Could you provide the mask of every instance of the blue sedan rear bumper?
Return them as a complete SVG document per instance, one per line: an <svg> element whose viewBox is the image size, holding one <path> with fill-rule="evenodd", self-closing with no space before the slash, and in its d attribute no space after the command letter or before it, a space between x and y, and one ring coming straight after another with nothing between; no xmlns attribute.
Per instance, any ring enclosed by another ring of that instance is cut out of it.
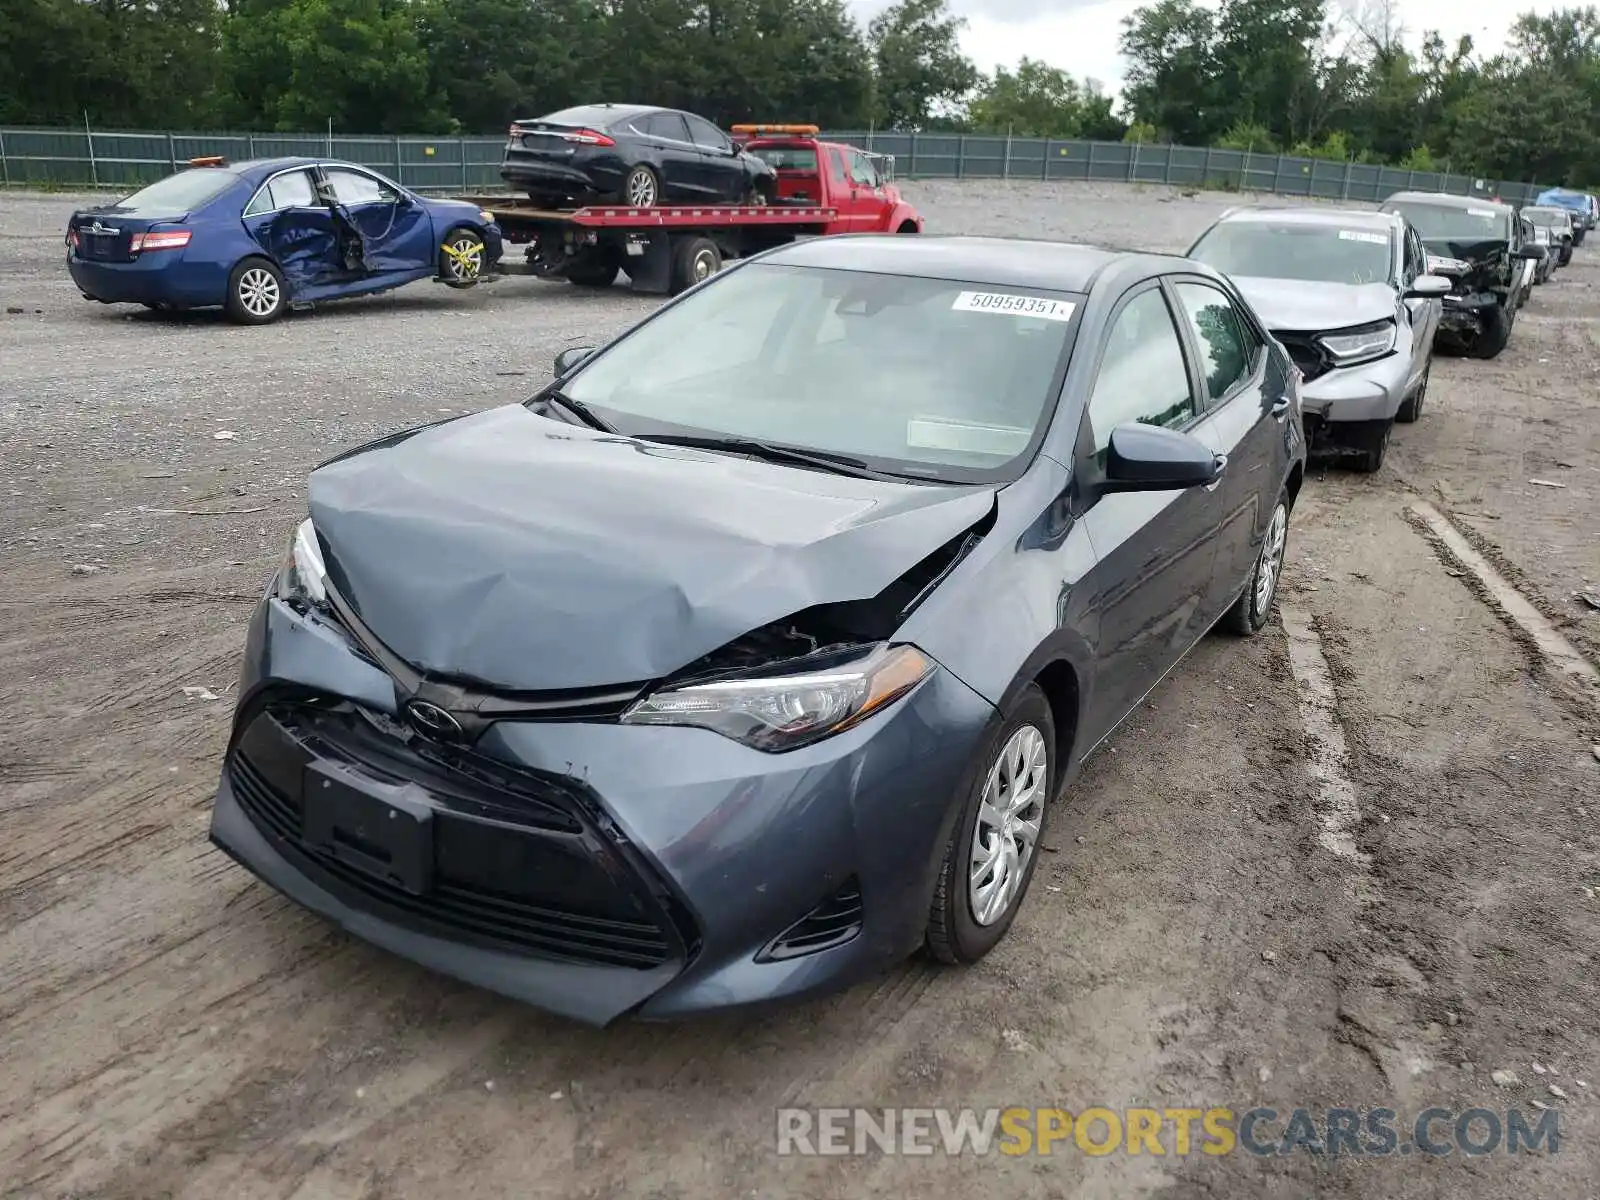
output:
<svg viewBox="0 0 1600 1200"><path fill-rule="evenodd" d="M129 262L96 262L69 253L67 260L69 274L80 291L88 298L110 303L137 303L184 308L222 305L225 301L229 268L221 263L186 261L182 253L162 251L139 256Z"/></svg>
<svg viewBox="0 0 1600 1200"><path fill-rule="evenodd" d="M988 703L949 673L938 669L913 694L852 730L788 754L764 754L705 730L583 721L503 721L491 726L471 754L475 775L438 773L437 747L384 732L395 713L394 682L351 648L340 629L268 598L251 624L235 730L212 814L211 839L264 881L363 939L450 975L578 1020L603 1025L626 1014L664 1019L835 990L897 963L920 946L938 869L970 765L996 713ZM430 887L409 893L355 872L308 836L317 806L305 783L329 765L409 781L433 831ZM809 918L836 933L772 952Z"/></svg>

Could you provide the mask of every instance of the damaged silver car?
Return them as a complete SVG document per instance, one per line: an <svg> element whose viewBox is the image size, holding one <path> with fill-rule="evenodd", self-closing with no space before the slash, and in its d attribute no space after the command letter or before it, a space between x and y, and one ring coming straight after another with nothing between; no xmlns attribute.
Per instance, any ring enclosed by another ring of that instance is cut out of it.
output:
<svg viewBox="0 0 1600 1200"><path fill-rule="evenodd" d="M1422 243L1403 218L1388 213L1309 208L1237 208L1226 213L1191 246L1190 256L1228 274L1288 351L1303 376L1302 402L1310 450L1336 453L1363 471L1377 471L1384 458L1394 422L1416 422L1426 401L1434 335L1441 316L1440 297L1451 289L1449 280L1430 274Z"/></svg>

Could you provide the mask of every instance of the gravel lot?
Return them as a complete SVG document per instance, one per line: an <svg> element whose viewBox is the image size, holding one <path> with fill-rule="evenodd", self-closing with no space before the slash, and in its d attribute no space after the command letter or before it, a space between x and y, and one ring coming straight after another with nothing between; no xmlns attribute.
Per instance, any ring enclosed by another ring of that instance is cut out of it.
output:
<svg viewBox="0 0 1600 1200"><path fill-rule="evenodd" d="M630 1197L1099 1196L1581 1197L1600 1180L1600 699L1553 665L1508 611L1523 611L1600 663L1600 619L1574 593L1600 590L1600 249L1590 244L1534 298L1497 361L1439 360L1422 422L1398 429L1388 465L1374 477L1317 469L1297 510L1279 628L1248 644L1209 638L1067 797L1028 905L1008 942L976 969L949 973L919 961L834 1000L762 1015L594 1033L446 981L357 943L281 899L211 848L204 837L245 621L302 508L305 471L333 450L421 420L520 399L546 378L554 354L621 329L655 301L517 278L462 294L426 284L245 330L206 313L174 318L83 303L64 273L60 235L75 198L0 195L0 679L0 1183L14 1197L194 1198ZM1537 1100L1561 1111L1559 1154L1447 1159L1136 1155L1089 1157L1064 1142L1052 1157L778 1158L774 1109L787 1105L1306 1108L1521 1108ZM907 186L935 232L1007 233L1181 250L1233 197L1133 187L941 182ZM1499 598L1424 525L1429 516L1465 541L1517 590Z"/></svg>

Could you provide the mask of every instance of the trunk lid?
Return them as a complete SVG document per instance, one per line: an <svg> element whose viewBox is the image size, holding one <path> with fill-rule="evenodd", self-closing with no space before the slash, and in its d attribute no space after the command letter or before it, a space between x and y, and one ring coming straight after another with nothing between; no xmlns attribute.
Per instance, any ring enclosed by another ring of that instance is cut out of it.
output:
<svg viewBox="0 0 1600 1200"><path fill-rule="evenodd" d="M74 212L69 220L68 230L69 238L76 236L76 255L85 261L100 262L132 262L137 256L132 247L134 236L159 227L171 227L185 220L188 214L153 219L134 215L112 204Z"/></svg>

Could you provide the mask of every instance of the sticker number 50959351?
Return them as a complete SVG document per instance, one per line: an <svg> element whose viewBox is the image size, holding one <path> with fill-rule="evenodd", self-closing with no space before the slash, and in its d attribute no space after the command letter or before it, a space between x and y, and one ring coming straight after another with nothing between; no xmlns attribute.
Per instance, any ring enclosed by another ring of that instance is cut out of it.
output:
<svg viewBox="0 0 1600 1200"><path fill-rule="evenodd" d="M1072 302L1055 299L1012 294L971 291L961 291L951 306L954 311L984 312L1023 317L1039 318L1064 322L1070 320L1076 306Z"/></svg>

